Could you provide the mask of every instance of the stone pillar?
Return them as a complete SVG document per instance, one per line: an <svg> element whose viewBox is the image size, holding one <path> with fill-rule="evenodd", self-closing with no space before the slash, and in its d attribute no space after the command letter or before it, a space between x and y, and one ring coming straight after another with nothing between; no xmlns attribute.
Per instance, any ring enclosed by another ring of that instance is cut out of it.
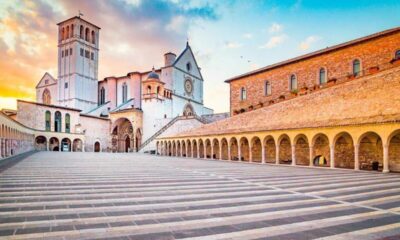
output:
<svg viewBox="0 0 400 240"><path fill-rule="evenodd" d="M213 159L214 159L214 147L212 142L211 145L211 154L210 158Z"/></svg>
<svg viewBox="0 0 400 240"><path fill-rule="evenodd" d="M228 146L228 161L231 161L231 148L229 142L227 148Z"/></svg>
<svg viewBox="0 0 400 240"><path fill-rule="evenodd" d="M279 145L277 145L276 148L276 159L275 164L279 164Z"/></svg>
<svg viewBox="0 0 400 240"><path fill-rule="evenodd" d="M330 168L335 168L335 145L330 145Z"/></svg>
<svg viewBox="0 0 400 240"><path fill-rule="evenodd" d="M197 151L197 158L200 158L199 148L200 150L199 144L196 145Z"/></svg>
<svg viewBox="0 0 400 240"><path fill-rule="evenodd" d="M296 153L295 155L296 149L296 145L292 145L291 148L292 161L291 165L295 166L296 164Z"/></svg>
<svg viewBox="0 0 400 240"><path fill-rule="evenodd" d="M222 145L220 142L219 147L219 160L222 160Z"/></svg>
<svg viewBox="0 0 400 240"><path fill-rule="evenodd" d="M383 147L383 171L381 172L386 173L390 172L389 165L389 145L387 144L386 143Z"/></svg>
<svg viewBox="0 0 400 240"><path fill-rule="evenodd" d="M85 143L86 142L82 141L82 152L85 152ZM100 151L101 153L101 150Z"/></svg>
<svg viewBox="0 0 400 240"><path fill-rule="evenodd" d="M208 145L204 144L204 150L203 148L204 153L203 151L204 155L204 157L202 158L207 159L207 150L206 152L207 148L207 146Z"/></svg>
<svg viewBox="0 0 400 240"><path fill-rule="evenodd" d="M50 149L50 142L48 139L46 142L46 150L49 151Z"/></svg>
<svg viewBox="0 0 400 240"><path fill-rule="evenodd" d="M314 147L313 146L309 146L309 166L313 166L314 151Z"/></svg>
<svg viewBox="0 0 400 240"><path fill-rule="evenodd" d="M3 158L3 138L0 138L0 158Z"/></svg>
<svg viewBox="0 0 400 240"><path fill-rule="evenodd" d="M238 143L238 161L242 161L241 158L241 150L240 143Z"/></svg>
<svg viewBox="0 0 400 240"><path fill-rule="evenodd" d="M264 141L261 141L261 163L264 164L266 163L265 152L265 150Z"/></svg>
<svg viewBox="0 0 400 240"><path fill-rule="evenodd" d="M249 141L249 162L253 162L252 147L251 143Z"/></svg>
<svg viewBox="0 0 400 240"><path fill-rule="evenodd" d="M354 144L355 158L354 160L355 162L354 170L359 170L359 146L357 143L355 146Z"/></svg>
<svg viewBox="0 0 400 240"><path fill-rule="evenodd" d="M188 154L188 148L187 143L186 141L185 148L185 157L189 158L187 157L189 157Z"/></svg>

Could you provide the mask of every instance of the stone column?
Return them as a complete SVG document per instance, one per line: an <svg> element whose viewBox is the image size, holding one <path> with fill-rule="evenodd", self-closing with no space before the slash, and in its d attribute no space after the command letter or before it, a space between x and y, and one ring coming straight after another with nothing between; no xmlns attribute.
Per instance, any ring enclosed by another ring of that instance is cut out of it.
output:
<svg viewBox="0 0 400 240"><path fill-rule="evenodd" d="M82 152L85 152L85 143L86 142L82 141ZM100 151L101 153L101 148Z"/></svg>
<svg viewBox="0 0 400 240"><path fill-rule="evenodd" d="M188 154L188 148L187 143L186 141L185 148L185 157L188 158L189 157Z"/></svg>
<svg viewBox="0 0 400 240"><path fill-rule="evenodd" d="M49 151L50 149L50 141L48 140L46 140L46 150Z"/></svg>
<svg viewBox="0 0 400 240"><path fill-rule="evenodd" d="M264 164L266 163L265 152L265 150L264 141L261 141L261 156L262 154L261 159L261 163Z"/></svg>
<svg viewBox="0 0 400 240"><path fill-rule="evenodd" d="M228 146L228 161L231 161L231 148L229 142L227 148Z"/></svg>
<svg viewBox="0 0 400 240"><path fill-rule="evenodd" d="M309 166L313 166L314 151L314 147L313 146L309 146Z"/></svg>
<svg viewBox="0 0 400 240"><path fill-rule="evenodd" d="M220 142L219 147L219 160L222 160L222 145Z"/></svg>
<svg viewBox="0 0 400 240"><path fill-rule="evenodd" d="M296 151L296 145L292 145L291 148L292 161L291 165L295 166L296 164L296 156L295 151L296 153L295 149Z"/></svg>
<svg viewBox="0 0 400 240"><path fill-rule="evenodd" d="M3 158L3 138L0 138L0 158Z"/></svg>
<svg viewBox="0 0 400 240"><path fill-rule="evenodd" d="M330 145L330 168L335 168L335 145Z"/></svg>
<svg viewBox="0 0 400 240"><path fill-rule="evenodd" d="M210 158L213 159L214 159L214 147L212 143L211 143L210 147L211 145L211 154Z"/></svg>
<svg viewBox="0 0 400 240"><path fill-rule="evenodd" d="M355 158L355 163L354 170L359 170L359 146L357 143L355 146L354 144Z"/></svg>
<svg viewBox="0 0 400 240"><path fill-rule="evenodd" d="M386 173L390 172L389 165L389 145L387 144L386 143L383 147L383 171L381 172Z"/></svg>
<svg viewBox="0 0 400 240"><path fill-rule="evenodd" d="M200 150L199 144L196 145L197 151L197 158L200 158L199 148Z"/></svg>
<svg viewBox="0 0 400 240"><path fill-rule="evenodd" d="M251 142L249 142L249 162L253 162L252 147Z"/></svg>
<svg viewBox="0 0 400 240"><path fill-rule="evenodd" d="M276 159L275 164L278 164L279 166L279 145L277 145L276 148Z"/></svg>
<svg viewBox="0 0 400 240"><path fill-rule="evenodd" d="M204 144L204 150L203 148L204 157L202 158L207 159L207 153L206 149L207 151L207 146L208 145Z"/></svg>
<svg viewBox="0 0 400 240"><path fill-rule="evenodd" d="M240 143L238 143L238 161L242 161L241 158L241 150Z"/></svg>

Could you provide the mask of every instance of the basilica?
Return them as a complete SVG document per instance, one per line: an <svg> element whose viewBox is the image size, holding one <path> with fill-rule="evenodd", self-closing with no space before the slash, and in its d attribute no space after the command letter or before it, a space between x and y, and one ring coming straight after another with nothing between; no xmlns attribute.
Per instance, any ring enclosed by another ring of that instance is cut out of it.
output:
<svg viewBox="0 0 400 240"><path fill-rule="evenodd" d="M164 65L159 68L152 68L145 72L132 71L120 76L111 76L98 80L100 28L78 16L58 23L58 67L57 78L46 72L36 87L36 102L17 100L17 112L12 112L8 115L21 124L36 130L34 147L38 150L59 151L91 151L124 152L145 151L150 152L155 151L154 138L165 133L175 133L205 124L222 115L213 115L213 110L204 106L203 101L203 78L189 42L178 56L171 52L164 54Z"/></svg>

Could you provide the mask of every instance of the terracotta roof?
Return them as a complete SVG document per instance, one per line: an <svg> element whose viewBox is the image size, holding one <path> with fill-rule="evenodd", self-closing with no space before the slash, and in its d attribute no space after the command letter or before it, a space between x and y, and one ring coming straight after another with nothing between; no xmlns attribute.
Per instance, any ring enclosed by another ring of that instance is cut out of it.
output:
<svg viewBox="0 0 400 240"><path fill-rule="evenodd" d="M287 60L270 65L266 66L262 68L239 75L226 80L224 81L227 83L236 80L262 72L297 62L324 54L341 49L347 47L377 38L391 34L396 33L400 31L400 27L394 28L379 32L374 34L359 38L343 43L329 47L313 52L303 55Z"/></svg>
<svg viewBox="0 0 400 240"><path fill-rule="evenodd" d="M36 102L34 102L23 100L18 99L17 102L21 102L31 104L33 104L46 107L62 109L67 110L80 112L83 110L72 108L66 107L54 105L50 105Z"/></svg>
<svg viewBox="0 0 400 240"><path fill-rule="evenodd" d="M400 122L400 94L398 94L400 87L400 67L396 67L391 69L335 86L279 103L208 124L198 128L171 137L181 137L202 136L224 134L291 129L327 127L350 125L371 124L393 122Z"/></svg>

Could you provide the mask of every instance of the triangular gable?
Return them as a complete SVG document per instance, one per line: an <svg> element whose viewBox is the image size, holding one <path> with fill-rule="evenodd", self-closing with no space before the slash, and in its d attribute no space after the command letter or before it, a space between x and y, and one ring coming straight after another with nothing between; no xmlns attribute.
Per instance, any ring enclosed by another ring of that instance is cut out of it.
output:
<svg viewBox="0 0 400 240"><path fill-rule="evenodd" d="M57 83L57 80L53 77L47 72L46 72L36 86L36 88L39 88L55 84ZM49 80L47 85L46 83L45 85L45 81L48 80Z"/></svg>
<svg viewBox="0 0 400 240"><path fill-rule="evenodd" d="M189 44L187 42L187 46L174 62L173 66L187 72L186 67L187 62L190 61L192 65L192 69L190 73L192 75L200 77L203 81L203 78L198 65L195 57L191 48Z"/></svg>

